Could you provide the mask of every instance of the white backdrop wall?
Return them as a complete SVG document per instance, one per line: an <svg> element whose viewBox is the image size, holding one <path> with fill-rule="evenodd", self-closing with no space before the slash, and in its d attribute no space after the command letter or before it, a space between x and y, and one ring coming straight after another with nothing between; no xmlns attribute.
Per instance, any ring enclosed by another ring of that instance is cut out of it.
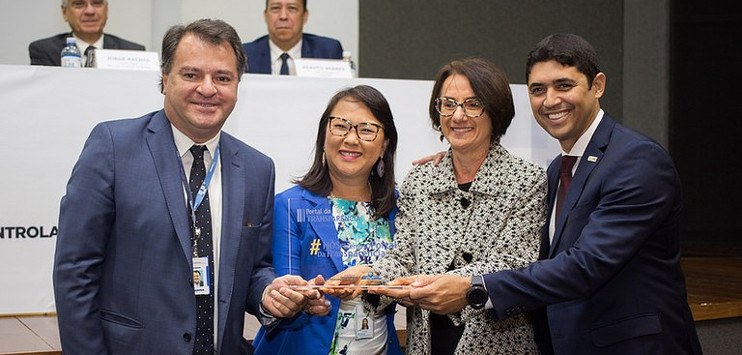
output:
<svg viewBox="0 0 742 355"><path fill-rule="evenodd" d="M268 33L262 15L265 4L263 0L109 0L109 16L106 28L107 32L144 45L149 50L159 52L163 35L167 28L175 24L188 22L201 18L217 18L222 19L234 26L244 43ZM28 45L32 41L69 31L69 27L62 18L60 7L61 0L0 0L0 28L2 48L0 52L0 64L29 64ZM351 51L356 62L360 67L360 60L358 51L359 31L358 0L308 0L309 18L304 30L310 33L332 37L340 40L344 48Z"/></svg>
<svg viewBox="0 0 742 355"><path fill-rule="evenodd" d="M0 119L3 135L0 145L3 156L0 186L4 187L0 203L0 258L4 267L0 268L0 279L5 286L0 293L0 315L54 311L51 276L59 204L72 168L92 127L99 121L139 116L162 107L163 98L158 89L159 73L155 71L141 72L0 65ZM225 125L225 130L272 157L276 165L276 192L291 187L292 177L302 176L310 165L319 119L330 97L342 88L363 83L376 87L388 98L399 136L395 170L398 183L406 176L413 159L445 149L430 125L427 110L432 81L368 79L321 79L259 75L245 75L240 85L238 104ZM513 153L544 166L558 151L558 144L535 123L530 112L525 85L512 85L517 114L501 143Z"/></svg>

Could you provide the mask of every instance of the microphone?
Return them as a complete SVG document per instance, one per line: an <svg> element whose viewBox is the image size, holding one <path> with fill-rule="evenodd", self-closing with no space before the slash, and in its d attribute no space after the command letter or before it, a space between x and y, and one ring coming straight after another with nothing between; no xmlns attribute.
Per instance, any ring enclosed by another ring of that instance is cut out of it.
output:
<svg viewBox="0 0 742 355"><path fill-rule="evenodd" d="M460 202L461 206L465 209L469 207L471 203L470 200L464 197L463 196L460 200Z"/></svg>

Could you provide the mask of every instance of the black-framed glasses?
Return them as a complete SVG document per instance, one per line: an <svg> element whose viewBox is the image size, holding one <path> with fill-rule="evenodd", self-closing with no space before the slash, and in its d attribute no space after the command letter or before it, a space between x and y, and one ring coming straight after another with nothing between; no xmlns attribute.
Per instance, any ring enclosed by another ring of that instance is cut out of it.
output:
<svg viewBox="0 0 742 355"><path fill-rule="evenodd" d="M94 0L90 1L84 0L74 0L69 3L69 7L70 7L76 10L81 10L87 8L88 4L92 5L95 8L99 8L105 5L106 4L106 0Z"/></svg>
<svg viewBox="0 0 742 355"><path fill-rule="evenodd" d="M348 135L351 130L355 128L357 136L360 140L367 141L374 141L378 135L379 131L384 128L378 124L370 122L362 122L355 124L343 118L334 116L330 116L329 127L330 133L335 136L343 137Z"/></svg>
<svg viewBox="0 0 742 355"><path fill-rule="evenodd" d="M484 112L484 105L476 98L470 98L465 100L461 103L451 98L442 97L436 99L436 109L439 114L445 117L449 117L453 115L458 107L461 106L465 115L471 118L475 118L481 116Z"/></svg>

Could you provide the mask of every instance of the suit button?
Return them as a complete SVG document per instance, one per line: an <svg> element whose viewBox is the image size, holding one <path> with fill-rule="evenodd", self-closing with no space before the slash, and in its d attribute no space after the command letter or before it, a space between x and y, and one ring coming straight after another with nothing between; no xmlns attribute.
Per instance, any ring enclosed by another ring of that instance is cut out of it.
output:
<svg viewBox="0 0 742 355"><path fill-rule="evenodd" d="M183 336L183 340L186 342L190 342L192 337L191 334L187 333L184 333Z"/></svg>

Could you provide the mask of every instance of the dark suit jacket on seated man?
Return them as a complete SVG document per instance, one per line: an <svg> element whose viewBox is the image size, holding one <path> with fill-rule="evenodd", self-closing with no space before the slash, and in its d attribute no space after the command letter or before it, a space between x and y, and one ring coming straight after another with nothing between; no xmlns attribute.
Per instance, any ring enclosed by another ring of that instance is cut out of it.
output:
<svg viewBox="0 0 742 355"><path fill-rule="evenodd" d="M303 26L308 19L308 11L306 7L306 0L266 0L266 7L264 11L264 17L270 34L261 37L252 42L242 44L248 61L247 73L281 74L282 60L280 56L284 53L288 54L286 75L295 75L293 58L310 58L341 59L343 50L339 41L326 37L303 33Z"/></svg>
<svg viewBox="0 0 742 355"><path fill-rule="evenodd" d="M29 53L31 61L30 65L60 66L60 53L66 44L66 38L73 35L70 33L64 33L51 37L35 41L29 45ZM138 50L145 50L144 46L131 42L109 34L104 34L102 48L107 49ZM78 47L82 54L86 47L79 48L81 45L78 41Z"/></svg>
<svg viewBox="0 0 742 355"><path fill-rule="evenodd" d="M409 292L409 298L437 312L453 313L468 305L487 306L473 303L483 291L493 317L500 319L533 312L535 336L542 353L572 355L701 354L701 349L688 303L684 277L680 267L681 245L679 231L682 203L679 177L669 154L656 142L617 123L600 108L599 100L606 90L606 75L599 70L595 50L581 37L569 34L558 34L544 38L529 55L526 66L528 92L533 115L541 127L560 142L563 155L557 156L548 169L548 215L542 238L539 260L521 269L507 270L466 279L449 275L423 276L416 282L422 286ZM562 161L577 161L576 167L562 166ZM568 186L564 195L557 193L561 186ZM448 294L444 299L436 298L436 294ZM476 286L482 282L486 290Z"/></svg>
<svg viewBox="0 0 742 355"><path fill-rule="evenodd" d="M60 53L66 44L66 38L74 36L81 54L85 55L85 50L90 46L97 48L110 49L145 50L144 46L103 32L107 21L108 5L107 0L62 0L61 10L64 18L71 28L71 32L61 34L32 42L29 46L30 65L60 66Z"/></svg>
<svg viewBox="0 0 742 355"><path fill-rule="evenodd" d="M211 354L250 354L253 350L242 338L245 312L255 315L265 326L274 326L280 318L291 317L307 304L307 299L323 300L317 291L298 293L285 286L308 284L298 276L275 277L271 260L271 239L274 193L274 166L271 159L220 129L236 105L238 85L245 63L240 39L232 27L220 20L200 20L185 26L172 27L163 38L161 91L164 95L164 109L136 118L101 123L93 129L72 172L61 204L53 280L62 349L65 354ZM204 287L194 287L193 273L204 269Z"/></svg>

